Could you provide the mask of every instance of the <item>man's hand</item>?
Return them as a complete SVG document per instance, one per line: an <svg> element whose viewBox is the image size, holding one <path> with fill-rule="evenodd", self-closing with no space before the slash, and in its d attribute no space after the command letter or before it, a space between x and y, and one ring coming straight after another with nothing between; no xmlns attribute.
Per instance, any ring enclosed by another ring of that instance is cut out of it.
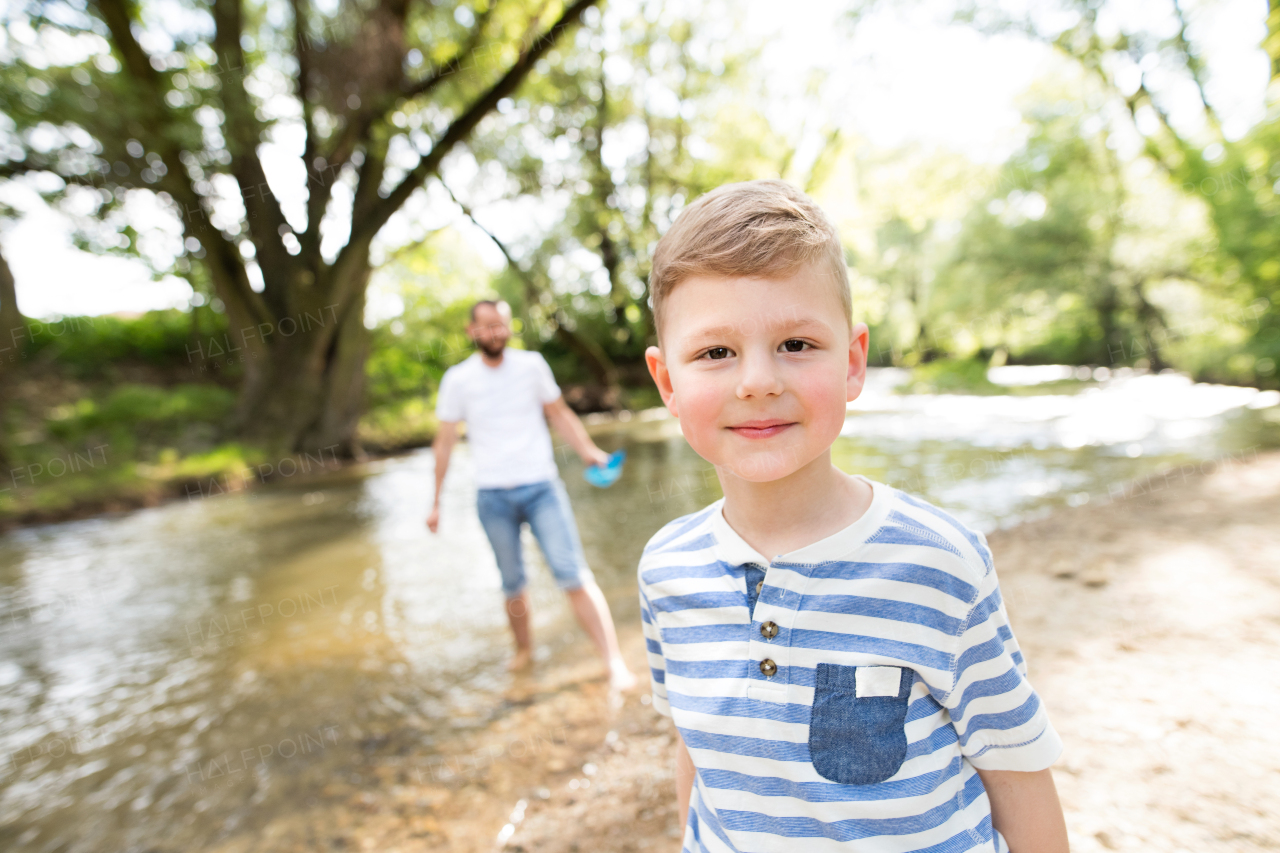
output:
<svg viewBox="0 0 1280 853"><path fill-rule="evenodd" d="M439 507L438 504L432 508L427 517L426 524L428 528L433 534L438 532L439 520Z"/></svg>
<svg viewBox="0 0 1280 853"><path fill-rule="evenodd" d="M589 436L576 413L570 409L562 396L543 406L545 416L554 429L562 435L575 450L587 465L603 465L607 463L609 455L597 447Z"/></svg>

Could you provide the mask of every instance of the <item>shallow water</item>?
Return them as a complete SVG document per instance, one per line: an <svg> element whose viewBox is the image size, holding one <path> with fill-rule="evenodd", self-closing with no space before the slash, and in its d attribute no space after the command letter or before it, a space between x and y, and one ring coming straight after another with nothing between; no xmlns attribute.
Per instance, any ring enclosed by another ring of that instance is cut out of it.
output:
<svg viewBox="0 0 1280 853"><path fill-rule="evenodd" d="M429 450L305 481L298 477L246 494L194 499L125 515L18 530L0 539L0 848L40 850L192 850L262 825L267 816L308 809L327 786L372 784L362 771L370 754L451 754L456 743L500 718L512 704L503 664L509 645L493 559L474 513L469 456L462 447L447 482L441 535L425 532L433 460ZM1237 463L1280 443L1280 394L1193 384L1178 375L1126 377L1065 387L1066 392L978 397L891 394L902 375L881 370L852 410L834 455L839 466L915 491L987 531L1068 504L1127 499L1198 470ZM621 623L635 622L634 568L643 544L660 525L721 496L713 470L685 444L676 422L646 414L594 428L602 448L627 447L628 465L620 483L602 492L582 482L580 464L559 454L589 560ZM538 556L530 556L535 631L542 671L568 670L590 653Z"/></svg>

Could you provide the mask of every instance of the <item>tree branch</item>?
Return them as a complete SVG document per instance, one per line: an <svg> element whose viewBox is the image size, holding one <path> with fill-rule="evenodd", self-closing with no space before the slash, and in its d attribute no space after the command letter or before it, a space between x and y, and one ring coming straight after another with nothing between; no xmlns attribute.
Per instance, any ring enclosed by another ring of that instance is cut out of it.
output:
<svg viewBox="0 0 1280 853"><path fill-rule="evenodd" d="M320 238L319 227L330 198L336 176L358 148L364 147L366 160L362 165L356 192L357 198L362 195L361 182L371 166L368 162L371 152L367 150L374 125L390 111L403 96L404 80L399 84L382 91L362 93L361 106L349 115L322 157L324 169L316 167L315 161L319 146L308 152L306 164L309 177L308 212L307 228L301 239L304 246L311 248L318 244ZM408 0L383 0L378 9L403 32L408 11ZM316 179L311 178L312 168L316 169Z"/></svg>
<svg viewBox="0 0 1280 853"><path fill-rule="evenodd" d="M42 171L55 171L51 165L38 165L31 163L30 158L22 160L10 160L0 165L0 179L7 179Z"/></svg>
<svg viewBox="0 0 1280 853"><path fill-rule="evenodd" d="M263 268L265 287L263 296L277 317L287 316L297 307L290 304L291 289L287 284L295 263L284 247L281 231L287 224L279 203L268 183L257 150L264 128L244 87L245 60L241 42L243 27L241 0L213 0L212 11L215 24L214 46L218 56L222 99L225 116L224 131L232 158L231 169L241 189L249 235L256 248L259 265Z"/></svg>
<svg viewBox="0 0 1280 853"><path fill-rule="evenodd" d="M133 36L131 25L135 16L132 4L125 0L96 0L95 4L112 35L112 41L123 60L123 65L131 77L157 91L161 88L159 74L150 63L150 57Z"/></svg>
<svg viewBox="0 0 1280 853"><path fill-rule="evenodd" d="M600 383L608 386L615 385L617 380L617 369L613 362L599 344L585 336L580 336L568 328L564 313L553 302L551 320L555 327L555 334L585 361L588 367ZM459 200L445 182L437 178L450 197L474 225L486 235L502 253L509 266L524 285L526 306L530 307L541 303L542 292L531 273L523 268L517 261L507 245L480 222L471 208Z"/></svg>
<svg viewBox="0 0 1280 853"><path fill-rule="evenodd" d="M441 179L437 179L451 199L462 211L474 225L486 235L502 253L507 263L526 285L526 297L538 302L539 290L515 258L507 245L479 221L473 210L459 199L448 185Z"/></svg>
<svg viewBox="0 0 1280 853"><path fill-rule="evenodd" d="M1196 86L1205 114L1211 125L1215 130L1220 130L1220 123L1216 112L1211 105L1206 94L1203 64L1197 56L1192 52L1190 43L1187 37L1187 20L1183 9L1180 0L1173 0L1172 4L1179 24L1179 30L1173 40Z"/></svg>
<svg viewBox="0 0 1280 853"><path fill-rule="evenodd" d="M610 199L615 196L617 189L611 173L603 159L604 137L609 118L609 105L607 81L605 72L606 54L603 47L600 52L600 73L598 81L600 96L595 106L595 146L587 153L594 172L591 183L598 207L594 215L595 225L600 235L599 254L610 283L610 298L615 311L614 324L629 335L630 331L624 307L630 296L621 278L621 267L624 254L630 255L631 248L625 239L616 242L610 234L609 226L622 218L611 208Z"/></svg>
<svg viewBox="0 0 1280 853"><path fill-rule="evenodd" d="M1140 82L1135 94L1123 98L1136 129L1137 123L1137 112L1141 104L1148 106L1157 117L1164 131L1164 135L1173 140L1174 147L1178 149L1181 157L1187 156L1187 146L1173 129L1167 113L1158 106L1144 82ZM1165 145L1153 137L1139 133L1144 139L1145 147L1149 155L1164 172L1172 178L1177 179L1178 164L1171 156ZM1098 70L1104 83L1115 91L1115 86Z"/></svg>
<svg viewBox="0 0 1280 853"><path fill-rule="evenodd" d="M357 224L370 214L379 202L378 192L381 187L386 169L387 143L384 139L365 144L364 159L358 172L358 178L352 204L352 234L356 231Z"/></svg>
<svg viewBox="0 0 1280 853"><path fill-rule="evenodd" d="M317 149L313 110L308 94L310 80L311 62L309 39L306 31L307 15L307 0L289 0L294 16L294 51L298 69L295 91L301 107L305 134L303 160L305 169L309 175L314 166L314 161ZM310 196L315 194L309 192L308 217L308 227L315 215L310 203ZM318 215L323 217L323 206Z"/></svg>
<svg viewBox="0 0 1280 853"><path fill-rule="evenodd" d="M430 92L437 86L461 69L465 58L470 53L460 50L445 63L437 68L425 78L415 81L406 83L401 92L403 97L411 99Z"/></svg>
<svg viewBox="0 0 1280 853"><path fill-rule="evenodd" d="M326 158L326 166L331 178L357 148L368 142L373 125L395 107L399 100L415 98L428 93L464 67L466 60L473 55L483 37L483 32L496 4L490 4L477 20L466 45L458 50L450 60L423 79L411 83L406 80L397 91L384 93L377 99L370 97L360 110L353 114L340 131ZM315 193L318 212L309 218L305 243L318 240L318 221L323 215L323 204L327 205L333 181L321 179L320 193ZM356 191L357 197L371 197L380 186L365 187L363 183L369 152L366 151L366 164L362 164L360 181ZM381 169L377 177L380 184L382 178Z"/></svg>
<svg viewBox="0 0 1280 853"><path fill-rule="evenodd" d="M585 10L597 4L600 0L575 0L554 24L528 46L503 76L473 102L461 115L456 118L404 179L374 208L366 219L353 224L352 243L359 244L371 240L387 221L425 181L427 177L435 173L446 154L467 137L485 115L495 108L499 101L513 92L532 70L534 65L566 30L576 24Z"/></svg>
<svg viewBox="0 0 1280 853"><path fill-rule="evenodd" d="M316 250L320 241L320 226L332 194L332 188L337 176L337 169L318 167L317 162L319 143L314 122L314 108L308 96L311 71L311 49L306 29L308 0L290 0L295 20L295 53L298 64L298 77L296 83L296 95L301 107L305 133L303 159L307 191L306 222L303 232L297 236L302 247L300 257L315 258L320 255Z"/></svg>
<svg viewBox="0 0 1280 853"><path fill-rule="evenodd" d="M212 272L223 287L221 295L229 310L251 323L271 321L271 314L261 296L250 287L239 252L210 221L203 211L202 198L192 184L180 156L181 151L176 141L162 130L172 123L165 106L162 79L150 62L150 57L134 37L131 26L134 15L129 0L95 0L94 4L112 36L111 42L123 60L123 65L129 76L146 90L147 97L140 100L149 114L147 118L149 127L155 133L150 139L166 166L167 174L160 184L171 193L183 211L184 227L188 234L196 237L221 266Z"/></svg>
<svg viewBox="0 0 1280 853"><path fill-rule="evenodd" d="M477 19L466 44L458 49L448 61L439 66L424 78L416 81L406 81L401 93L403 97L410 99L426 94L463 68L464 61L473 56L478 48L488 21L497 3L491 3Z"/></svg>

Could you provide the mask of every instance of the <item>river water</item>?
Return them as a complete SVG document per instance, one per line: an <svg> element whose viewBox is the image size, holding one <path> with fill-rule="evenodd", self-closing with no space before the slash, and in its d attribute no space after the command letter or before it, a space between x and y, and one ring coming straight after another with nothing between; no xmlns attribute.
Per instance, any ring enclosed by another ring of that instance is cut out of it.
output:
<svg viewBox="0 0 1280 853"><path fill-rule="evenodd" d="M362 757L390 751L448 755L460 739L486 729L510 702L503 662L510 649L493 559L474 512L470 457L461 446L446 486L441 534L425 531L433 457L424 451L311 479L288 478L249 493L202 497L128 514L24 529L0 538L0 848L48 851L207 850L263 826L267 817L313 808L329 784L363 785ZM851 412L834 454L837 465L918 493L988 531L1066 505L1130 499L1200 470L1238 463L1280 443L1280 393L1194 384L1179 375L1114 375L1105 381L1036 383L1073 374L1044 368L1007 370L992 377L1010 386L1008 395L893 395L901 373L880 370ZM628 466L620 483L602 492L582 482L579 462L559 456L590 562L620 624L637 620L633 571L645 541L658 527L721 496L713 470L687 447L674 420L650 412L591 427L602 448L628 448ZM540 668L564 666L590 652L539 557L530 555L531 593Z"/></svg>

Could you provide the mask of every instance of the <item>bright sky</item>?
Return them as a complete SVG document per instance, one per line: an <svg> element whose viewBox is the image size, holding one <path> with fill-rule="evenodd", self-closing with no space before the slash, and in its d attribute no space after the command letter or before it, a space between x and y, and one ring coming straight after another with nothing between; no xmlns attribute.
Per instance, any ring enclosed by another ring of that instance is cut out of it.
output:
<svg viewBox="0 0 1280 853"><path fill-rule="evenodd" d="M933 0L912 4L891 4L861 23L854 34L838 20L848 0L820 0L790 5L784 16L772 0L751 0L746 22L748 32L768 41L763 59L770 87L772 120L799 123L805 119L794 107L814 68L829 72L820 98L829 120L886 147L914 141L953 148L978 161L999 162L1020 143L1020 121L1014 100L1051 65L1049 49L1012 36L989 38L966 28L944 24ZM2 235L3 250L15 273L20 308L29 316L41 318L65 314L94 314L186 306L191 291L177 278L155 283L141 263L95 256L76 250L60 217L32 202L30 194L14 195L5 196L31 213ZM1264 33L1264 5L1253 0L1225 0L1196 17L1195 43L1203 45L1214 79L1209 93L1224 115L1228 134L1237 136L1262 117L1267 71L1266 57L1257 47ZM1126 28L1142 24L1152 6L1142 0L1126 0L1117 6ZM418 209L392 220L387 229L408 236L425 210ZM471 228L464 229L487 257L494 248ZM503 216L529 221L527 211L512 210ZM428 203L447 205L432 193ZM506 222L493 222L504 234ZM278 165L297 170L296 162ZM420 198L413 207L426 207Z"/></svg>

